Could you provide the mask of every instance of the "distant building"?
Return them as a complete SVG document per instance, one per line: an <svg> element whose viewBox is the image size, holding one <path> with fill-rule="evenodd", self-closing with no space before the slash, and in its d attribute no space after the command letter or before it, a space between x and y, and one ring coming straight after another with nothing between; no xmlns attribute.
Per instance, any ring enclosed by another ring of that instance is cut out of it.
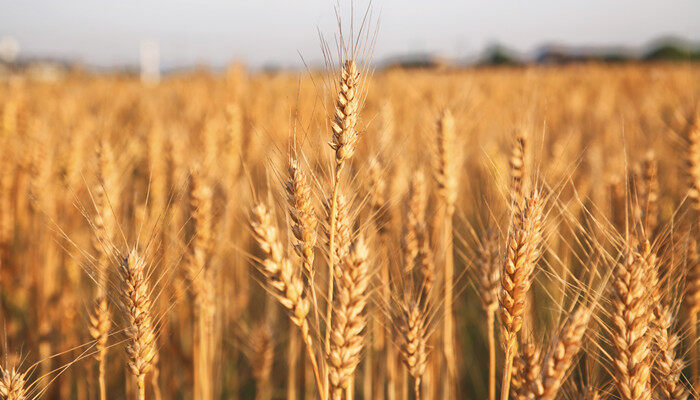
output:
<svg viewBox="0 0 700 400"><path fill-rule="evenodd" d="M0 60L6 63L10 63L14 62L19 54L20 50L20 46L17 40L10 36L6 36L1 38L0 39Z"/></svg>
<svg viewBox="0 0 700 400"><path fill-rule="evenodd" d="M158 43L154 41L142 41L140 47L140 74L142 82L151 84L160 82L160 56Z"/></svg>

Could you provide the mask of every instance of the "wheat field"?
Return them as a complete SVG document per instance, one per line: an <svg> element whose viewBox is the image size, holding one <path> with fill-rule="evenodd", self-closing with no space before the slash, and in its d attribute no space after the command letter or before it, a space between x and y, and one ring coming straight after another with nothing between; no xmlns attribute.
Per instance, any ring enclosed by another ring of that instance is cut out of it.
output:
<svg viewBox="0 0 700 400"><path fill-rule="evenodd" d="M219 72L201 70L169 74L158 84L144 84L130 74L73 71L51 82L20 72L0 83L0 321L2 325L0 397L7 400L48 399L332 399L696 399L698 387L697 316L700 309L700 260L697 247L700 200L700 67L691 63L578 64L553 66L369 70L362 61L347 57L326 70L293 72L252 72L237 64Z"/></svg>

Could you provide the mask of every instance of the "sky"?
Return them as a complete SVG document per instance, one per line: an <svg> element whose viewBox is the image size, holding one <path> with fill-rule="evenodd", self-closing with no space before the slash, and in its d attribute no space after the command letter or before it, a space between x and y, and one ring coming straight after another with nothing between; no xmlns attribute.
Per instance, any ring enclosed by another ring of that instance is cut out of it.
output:
<svg viewBox="0 0 700 400"><path fill-rule="evenodd" d="M323 0L211 0L207 1L163 0L0 0L0 37L11 36L20 43L22 57L57 57L100 67L138 65L140 43L145 40L158 42L162 67L167 68L201 65L222 66L234 60L243 61L254 68L267 66L300 67L305 63L318 64L323 59L318 32L331 41L337 31L335 8L338 4L344 27L350 29L351 1ZM541 44L554 43L581 46L599 46L616 45L640 47L661 36L675 36L700 42L700 0L596 0L582 1L560 0L493 0L489 1L453 0L372 0L371 8L377 34L373 57L375 61L416 52L434 53L452 58L475 57L491 44L499 43L525 54L531 53ZM354 0L354 12L356 27L368 5L366 0Z"/></svg>

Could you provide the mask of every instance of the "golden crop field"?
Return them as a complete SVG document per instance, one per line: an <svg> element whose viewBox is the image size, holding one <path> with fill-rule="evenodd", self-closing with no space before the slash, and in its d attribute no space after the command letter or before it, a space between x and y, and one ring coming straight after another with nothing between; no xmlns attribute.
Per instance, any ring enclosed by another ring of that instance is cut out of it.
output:
<svg viewBox="0 0 700 400"><path fill-rule="evenodd" d="M236 64L221 72L202 70L169 74L151 86L128 74L75 71L50 82L19 72L0 83L0 322L2 327L0 397L7 400L47 399L329 399L697 399L698 381L697 318L700 307L700 258L697 247L700 200L700 66L692 63L641 63L368 71L359 61L341 60L330 71L251 72Z"/></svg>

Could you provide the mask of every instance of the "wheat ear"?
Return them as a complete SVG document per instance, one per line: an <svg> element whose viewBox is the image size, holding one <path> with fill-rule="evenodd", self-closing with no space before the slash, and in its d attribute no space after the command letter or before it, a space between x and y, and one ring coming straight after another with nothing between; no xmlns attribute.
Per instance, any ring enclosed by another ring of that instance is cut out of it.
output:
<svg viewBox="0 0 700 400"><path fill-rule="evenodd" d="M575 357L579 350L591 316L591 309L587 307L581 307L575 312L564 326L561 333L557 336L544 360L541 375L535 384L535 390L536 398L542 400L554 400Z"/></svg>
<svg viewBox="0 0 700 400"><path fill-rule="evenodd" d="M515 142L512 148L511 156L509 160L510 178L510 186L509 191L511 204L519 204L523 201L525 194L525 180L527 176L526 163L525 165L526 143L526 139L524 133L519 130L515 137Z"/></svg>
<svg viewBox="0 0 700 400"><path fill-rule="evenodd" d="M323 388L318 369L318 364L314 352L312 339L310 334L308 321L309 303L304 294L304 285L299 272L293 268L292 264L284 254L282 245L278 237L278 231L274 225L271 213L264 204L260 204L253 209L251 217L251 225L255 239L265 256L261 262L260 271L265 276L267 284L283 307L289 311L291 321L300 328L303 340L313 369L318 391L322 399L325 399Z"/></svg>
<svg viewBox="0 0 700 400"><path fill-rule="evenodd" d="M528 292L530 288L532 276L539 256L542 239L542 229L544 213L544 203L538 191L534 191L515 212L507 244L507 253L501 277L501 287L499 297L500 313L503 330L503 338L505 350L505 355L501 396L501 400L507 400L508 397L513 358L515 354L517 339L516 335L522 327L523 318Z"/></svg>
<svg viewBox="0 0 700 400"><path fill-rule="evenodd" d="M332 399L337 400L342 399L342 394L350 385L356 368L360 361L362 351L364 344L363 332L366 324L366 317L362 314L368 299L366 291L369 283L368 254L368 248L360 235L353 243L348 254L344 259L338 275L336 276L338 293L334 301L333 312L331 321L330 350L327 354L329 373L330 392Z"/></svg>
<svg viewBox="0 0 700 400"><path fill-rule="evenodd" d="M495 314L498 308L498 299L500 276L500 252L498 238L498 232L494 229L488 229L486 232L477 252L476 263L479 294L485 311L487 316L487 332L489 347L489 400L495 400L496 373L495 356L496 351L494 330L495 320Z"/></svg>
<svg viewBox="0 0 700 400"><path fill-rule="evenodd" d="M647 275L654 266L649 264L654 259L648 249L643 249L644 253L637 252L628 245L623 260L616 265L613 272L613 287L612 300L614 308L612 321L613 325L614 364L617 371L616 382L619 393L623 400L647 400L651 398L650 379L650 324L653 318L651 307L651 298L648 294L648 279Z"/></svg>
<svg viewBox="0 0 700 400"><path fill-rule="evenodd" d="M642 164L641 186L639 195L641 202L641 220L644 228L644 232L648 238L653 234L656 229L658 222L658 199L659 195L658 166L654 154L651 150L646 156Z"/></svg>
<svg viewBox="0 0 700 400"><path fill-rule="evenodd" d="M654 348L656 355L654 359L655 369L655 378L658 380L657 389L660 398L671 400L686 400L689 394L680 379L681 374L684 366L683 360L676 355L676 348L680 341L679 337L671 331L673 320L673 314L668 305L660 308L659 314L654 323L655 325Z"/></svg>
<svg viewBox="0 0 700 400"><path fill-rule="evenodd" d="M156 352L156 331L152 321L150 290L147 278L146 264L137 254L134 249L120 264L120 271L123 284L123 305L126 312L126 318L127 326L125 330L127 338L126 352L129 360L129 366L132 373L137 379L138 399L145 400L145 376L151 370Z"/></svg>
<svg viewBox="0 0 700 400"><path fill-rule="evenodd" d="M512 396L517 400L531 400L534 396L534 392L535 384L539 378L541 369L541 352L539 347L534 342L530 334L523 335L523 339L517 355L514 357L513 374L511 388Z"/></svg>
<svg viewBox="0 0 700 400"><path fill-rule="evenodd" d="M419 245L418 234L419 224L425 220L426 204L427 198L425 184L425 177L421 171L414 173L410 184L408 196L405 207L404 230L402 239L403 259L404 269L408 271L412 270L416 263L419 251Z"/></svg>
<svg viewBox="0 0 700 400"><path fill-rule="evenodd" d="M251 357L252 374L256 385L256 400L266 400L270 398L270 381L274 358L274 345L270 329L264 324L251 331L251 348L252 352Z"/></svg>
<svg viewBox="0 0 700 400"><path fill-rule="evenodd" d="M414 381L413 387L416 400L421 399L421 381L426 369L429 351L427 343L429 339L429 332L426 319L427 317L426 306L419 301L412 301L405 304L401 305L398 316L399 346L402 359Z"/></svg>
<svg viewBox="0 0 700 400"><path fill-rule="evenodd" d="M26 376L18 371L13 367L9 369L0 366L0 395L5 400L28 400L29 398L26 386Z"/></svg>

